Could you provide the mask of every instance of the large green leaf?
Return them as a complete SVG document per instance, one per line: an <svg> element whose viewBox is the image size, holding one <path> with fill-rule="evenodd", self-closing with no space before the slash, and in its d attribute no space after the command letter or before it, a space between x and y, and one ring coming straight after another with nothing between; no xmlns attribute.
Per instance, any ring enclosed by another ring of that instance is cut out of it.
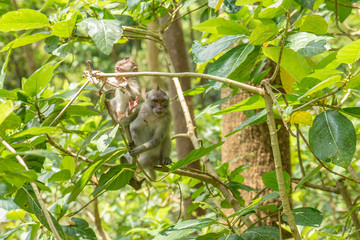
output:
<svg viewBox="0 0 360 240"><path fill-rule="evenodd" d="M336 57L336 60L342 63L347 63L352 64L360 58L360 39L349 44L348 44L339 50Z"/></svg>
<svg viewBox="0 0 360 240"><path fill-rule="evenodd" d="M71 218L71 221L76 224L74 225L65 226L64 225L63 230L68 236L78 239L97 239L96 235L93 230L89 227L89 225L84 219L78 218Z"/></svg>
<svg viewBox="0 0 360 240"><path fill-rule="evenodd" d="M103 132L97 141L97 143L96 145L99 152L102 152L106 150L113 140L114 139L118 129L118 125L117 124L114 128L107 131Z"/></svg>
<svg viewBox="0 0 360 240"><path fill-rule="evenodd" d="M322 167L322 165L319 165L311 171L306 174L296 186L295 189L295 191L305 183L313 176L317 173L319 172Z"/></svg>
<svg viewBox="0 0 360 240"><path fill-rule="evenodd" d="M313 10L313 5L314 7L315 0L295 0L295 2L296 2L302 6L303 7L308 9Z"/></svg>
<svg viewBox="0 0 360 240"><path fill-rule="evenodd" d="M196 40L192 46L192 50L194 61L197 63L203 63L208 61L213 58L220 53L230 46L235 42L240 39L242 35L230 35L222 38L210 44L203 46L197 41Z"/></svg>
<svg viewBox="0 0 360 240"><path fill-rule="evenodd" d="M174 171L188 164L197 160L201 157L208 154L209 153L216 148L222 145L225 142L220 142L218 143L206 148L202 147L199 148L192 151L184 158L178 161L170 168L170 172Z"/></svg>
<svg viewBox="0 0 360 240"><path fill-rule="evenodd" d="M260 12L258 16L260 17L258 18L274 18L279 16L283 14L287 11L291 4L291 0L278 0L277 2L269 6Z"/></svg>
<svg viewBox="0 0 360 240"><path fill-rule="evenodd" d="M214 222L215 221L209 218L202 218L204 219L187 220L176 224L162 231L155 236L154 240L166 240L183 239L183 237L187 236L192 232L199 230L205 227Z"/></svg>
<svg viewBox="0 0 360 240"><path fill-rule="evenodd" d="M277 35L278 31L278 29L276 23L273 21L268 19L264 19L260 24L255 27L255 28L251 33L249 43L255 45L261 45L265 42L272 39L273 38Z"/></svg>
<svg viewBox="0 0 360 240"><path fill-rule="evenodd" d="M250 117L245 121L239 125L236 129L226 135L225 137L228 137L240 131L249 126L254 125L265 122L267 118L266 111L264 108L263 110L255 114Z"/></svg>
<svg viewBox="0 0 360 240"><path fill-rule="evenodd" d="M136 170L136 166L132 164L120 164L122 165L115 166L110 168L106 173L102 174L99 180L98 188L92 193L92 195L96 195L104 189L109 190L117 190L125 186L130 180L133 176Z"/></svg>
<svg viewBox="0 0 360 240"><path fill-rule="evenodd" d="M292 212L294 216L296 225L304 226L319 227L323 219L323 214L318 210L314 208L308 207L300 207L302 208L297 208L292 210ZM285 215L281 216L283 217L284 221L288 221Z"/></svg>
<svg viewBox="0 0 360 240"><path fill-rule="evenodd" d="M43 150L38 149L34 150L20 152L17 152L17 154L22 155L37 156L44 157L48 158L48 159L56 162L60 162L60 158L56 153L49 150Z"/></svg>
<svg viewBox="0 0 360 240"><path fill-rule="evenodd" d="M315 15L307 15L303 16L298 20L295 23L295 27L300 28L300 31L312 33L322 35L327 33L328 25L324 18L322 16L314 14Z"/></svg>
<svg viewBox="0 0 360 240"><path fill-rule="evenodd" d="M126 0L127 4L127 7L130 9L134 9L132 8L136 7L136 5L141 1L139 0Z"/></svg>
<svg viewBox="0 0 360 240"><path fill-rule="evenodd" d="M117 20L107 19L100 19L100 20L93 18L87 18L77 24L82 28L86 29L89 35L96 45L103 53L107 55L111 53L113 48L113 45L118 42L121 37L123 32L121 22Z"/></svg>
<svg viewBox="0 0 360 240"><path fill-rule="evenodd" d="M27 129L23 131L13 135L12 138L19 138L27 135L34 136L40 135L43 134L55 134L62 133L62 131L60 128L54 127L33 127L28 129Z"/></svg>
<svg viewBox="0 0 360 240"><path fill-rule="evenodd" d="M53 25L52 30L52 34L53 34L60 37L67 38L71 36L76 22L77 17L77 13L75 13L69 19L58 22Z"/></svg>
<svg viewBox="0 0 360 240"><path fill-rule="evenodd" d="M1 103L0 104L0 113L1 111L0 118L0 124L2 124L7 117L11 114L14 108L13 103L13 102L9 100Z"/></svg>
<svg viewBox="0 0 360 240"><path fill-rule="evenodd" d="M309 141L311 149L318 158L323 161L330 161L334 164L342 167L347 168L351 162L355 152L356 146L356 133L352 122L340 113L334 110L327 110L318 115L314 120L313 125L309 131Z"/></svg>
<svg viewBox="0 0 360 240"><path fill-rule="evenodd" d="M74 189L71 193L67 201L67 203L69 203L75 200L83 189L84 189L86 185L92 176L101 166L102 164L106 159L104 159L94 163L86 170L78 181L75 185Z"/></svg>
<svg viewBox="0 0 360 240"><path fill-rule="evenodd" d="M284 47L281 60L280 66L286 70L296 81L299 81L306 76L311 72L311 68L309 64L303 56L291 49ZM280 47L267 47L264 52L267 57L268 57L275 62L278 62L280 50Z"/></svg>
<svg viewBox="0 0 360 240"><path fill-rule="evenodd" d="M340 111L354 117L360 118L360 107L350 107L346 108L340 109Z"/></svg>
<svg viewBox="0 0 360 240"><path fill-rule="evenodd" d="M332 38L326 35L317 35L305 32L300 32L288 36L286 39L287 42L286 47L292 49L300 54L305 57L310 56L316 55L324 52L330 49L330 45L326 41Z"/></svg>
<svg viewBox="0 0 360 240"><path fill-rule="evenodd" d="M0 74L0 90L4 90L2 89L3 87L5 78L7 70L7 66L9 61L9 59L11 52L11 48L8 52L4 62L1 69Z"/></svg>
<svg viewBox="0 0 360 240"><path fill-rule="evenodd" d="M259 226L261 227L256 227L248 229L244 233L240 235L244 240L280 240L280 234L279 229L274 227L268 226Z"/></svg>
<svg viewBox="0 0 360 240"><path fill-rule="evenodd" d="M246 60L247 56L254 50L254 46L250 44L242 44L232 49L226 53L214 62L214 63L209 69L208 73L212 75L218 76L226 78L227 77L233 72L234 72L237 67Z"/></svg>
<svg viewBox="0 0 360 240"><path fill-rule="evenodd" d="M337 12L340 23L341 22L345 21L345 20L350 14L352 10L352 8L348 7L345 5L351 6L352 4L353 3L349 0L337 0ZM334 2L326 1L326 7L330 10L334 11L335 12L335 6ZM341 3L342 5L338 4ZM345 6L343 6L344 4ZM333 13L335 14L337 13Z"/></svg>
<svg viewBox="0 0 360 240"><path fill-rule="evenodd" d="M203 31L209 33L215 33L224 35L249 34L249 30L238 22L231 20L227 20L223 18L213 18L199 24L199 25L193 27L193 29L200 31Z"/></svg>
<svg viewBox="0 0 360 240"><path fill-rule="evenodd" d="M42 13L39 12L31 9L20 9L16 11L11 11L4 14L0 20L0 31L5 32L22 30L31 29L41 28L45 27L49 25L49 22L47 16Z"/></svg>
<svg viewBox="0 0 360 240"><path fill-rule="evenodd" d="M49 33L36 33L32 35L21 36L13 41L12 41L2 48L0 51L1 52L9 50L11 48L15 48L23 46L31 43L36 42L43 39L50 37L52 35Z"/></svg>
<svg viewBox="0 0 360 240"><path fill-rule="evenodd" d="M278 191L279 189L275 171L269 171L271 172L267 172L262 175L262 180L265 186L275 191ZM291 182L290 181L290 176L287 172L283 171L284 180L286 189L289 190Z"/></svg>
<svg viewBox="0 0 360 240"><path fill-rule="evenodd" d="M303 98L319 91L325 88L328 88L333 86L334 84L335 83L340 81L341 77L342 76L337 75L332 77L331 77L327 79L326 80L321 82L313 87L309 90L303 95L300 98L299 96L299 100Z"/></svg>
<svg viewBox="0 0 360 240"><path fill-rule="evenodd" d="M54 66L48 63L37 70L27 79L23 85L24 92L29 96L32 97L36 95L42 91L46 86L51 79L54 71L57 67L62 61L54 65Z"/></svg>

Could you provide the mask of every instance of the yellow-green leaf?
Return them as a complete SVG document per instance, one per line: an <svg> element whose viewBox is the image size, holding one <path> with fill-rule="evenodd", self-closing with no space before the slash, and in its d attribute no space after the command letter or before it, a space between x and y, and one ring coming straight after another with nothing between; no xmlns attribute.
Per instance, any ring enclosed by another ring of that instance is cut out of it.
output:
<svg viewBox="0 0 360 240"><path fill-rule="evenodd" d="M292 113L290 118L290 122L298 124L304 124L311 127L313 122L313 121L312 117L310 113L305 111L299 111Z"/></svg>
<svg viewBox="0 0 360 240"><path fill-rule="evenodd" d="M325 34L327 33L328 25L324 18L322 16L318 15L306 15L302 17L295 23L295 27L300 28L300 31L304 32L308 32L313 33L319 35Z"/></svg>
<svg viewBox="0 0 360 240"><path fill-rule="evenodd" d="M6 218L9 219L21 219L25 217L23 216L25 216L27 212L25 210L21 209L12 209L14 210L10 210L6 215Z"/></svg>
<svg viewBox="0 0 360 240"><path fill-rule="evenodd" d="M30 44L49 37L52 36L50 33L36 33L36 34L24 36L22 36L9 43L0 50L0 52L6 51L11 48L13 49L14 48L20 47L25 45Z"/></svg>
<svg viewBox="0 0 360 240"><path fill-rule="evenodd" d="M336 58L339 62L343 63L347 63L351 64L358 60L360 57L360 40L355 41L347 45L339 50Z"/></svg>
<svg viewBox="0 0 360 240"><path fill-rule="evenodd" d="M280 67L280 75L283 89L284 89L286 93L291 94L293 93L292 87L293 85L296 81L284 68Z"/></svg>
<svg viewBox="0 0 360 240"><path fill-rule="evenodd" d="M16 11L11 11L4 14L0 20L0 31L5 32L22 30L31 29L43 28L49 25L49 22L47 16L40 12L30 9L20 9Z"/></svg>
<svg viewBox="0 0 360 240"><path fill-rule="evenodd" d="M13 108L13 102L11 101L6 101L0 104L0 113L1 111L0 118L0 124L2 124L2 123L13 110L14 106Z"/></svg>
<svg viewBox="0 0 360 240"><path fill-rule="evenodd" d="M52 28L52 33L57 36L67 38L71 36L76 22L77 14L73 14L71 18L66 20L55 23L53 27Z"/></svg>

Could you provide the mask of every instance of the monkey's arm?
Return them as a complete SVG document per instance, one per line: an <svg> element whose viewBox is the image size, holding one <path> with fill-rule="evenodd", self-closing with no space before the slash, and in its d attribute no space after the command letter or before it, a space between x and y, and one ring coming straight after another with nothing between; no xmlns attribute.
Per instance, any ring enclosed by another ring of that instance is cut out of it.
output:
<svg viewBox="0 0 360 240"><path fill-rule="evenodd" d="M130 94L133 97L140 96L140 87L137 81L138 80L130 80L127 82L126 89Z"/></svg>
<svg viewBox="0 0 360 240"><path fill-rule="evenodd" d="M136 156L157 146L163 141L166 136L168 127L160 122L158 123L158 127L156 130L154 134L154 136L150 141L146 142L141 145L134 148L129 151L129 152L132 157Z"/></svg>

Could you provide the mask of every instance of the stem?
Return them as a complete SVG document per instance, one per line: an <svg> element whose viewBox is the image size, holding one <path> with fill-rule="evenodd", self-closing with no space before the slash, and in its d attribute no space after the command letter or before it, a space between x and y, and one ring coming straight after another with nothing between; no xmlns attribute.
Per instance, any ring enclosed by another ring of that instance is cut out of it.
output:
<svg viewBox="0 0 360 240"><path fill-rule="evenodd" d="M31 185L33 189L37 199L43 212L48 223L51 231L56 239L61 240L61 238L48 211L45 206L43 199L41 197L40 192L37 186L34 182L30 182ZM0 140L3 145L11 152L15 154L16 154L16 150L11 146L4 140L0 137ZM27 171L29 171L29 169L26 164L22 157L18 155L16 155L16 158L21 165L24 166Z"/></svg>
<svg viewBox="0 0 360 240"><path fill-rule="evenodd" d="M275 166L276 175L280 196L281 201L283 206L284 213L286 217L292 233L295 240L301 240L301 237L296 225L293 214L292 214L290 205L288 195L286 191L283 175L281 157L278 139L277 137L275 121L273 110L273 103L271 97L268 95L264 95L263 97L265 101L267 112L267 122L269 130L274 160Z"/></svg>
<svg viewBox="0 0 360 240"><path fill-rule="evenodd" d="M208 79L224 83L229 85L234 86L249 92L258 94L263 95L265 94L265 91L261 88L256 87L229 79L221 77L213 76L214 75L196 73L190 72L175 73L173 72L168 73L162 72L124 72L122 73L96 73L97 78L98 77L123 77L144 76L157 76L181 78L182 77L191 77Z"/></svg>

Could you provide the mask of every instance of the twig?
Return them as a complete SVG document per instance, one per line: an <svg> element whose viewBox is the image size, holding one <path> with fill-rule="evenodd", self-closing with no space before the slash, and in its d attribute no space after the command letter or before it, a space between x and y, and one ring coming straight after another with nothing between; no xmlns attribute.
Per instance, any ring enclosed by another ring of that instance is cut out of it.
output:
<svg viewBox="0 0 360 240"><path fill-rule="evenodd" d="M355 40L351 37L351 36L341 29L339 25L338 14L338 0L335 0L334 4L335 6L335 19L336 25L340 32L342 32L342 33L353 41Z"/></svg>
<svg viewBox="0 0 360 240"><path fill-rule="evenodd" d="M341 194L348 209L348 211L351 211L353 206L350 196L344 184L344 179L339 179L336 184ZM357 235L357 238L360 239L360 224L357 213L358 212L354 211L349 215L351 215L352 221L355 228L355 231Z"/></svg>
<svg viewBox="0 0 360 240"><path fill-rule="evenodd" d="M301 172L304 177L306 175L303 164L301 153L300 142L299 132L297 129L297 135L296 139L297 145L297 151L299 163Z"/></svg>
<svg viewBox="0 0 360 240"><path fill-rule="evenodd" d="M351 93L351 89L348 89L346 92L346 93L343 98L338 105L335 106L338 107L339 107L344 104L344 103L350 95Z"/></svg>
<svg viewBox="0 0 360 240"><path fill-rule="evenodd" d="M191 10L184 14L178 17L173 20L172 20L170 24L178 20L179 19L180 19L187 15L200 9L203 7L208 5L207 1L206 3L205 3L202 5L192 10Z"/></svg>
<svg viewBox="0 0 360 240"><path fill-rule="evenodd" d="M360 181L358 181L354 179L349 178L330 169L318 158L312 150L309 143L305 137L300 130L298 126L296 126L299 133L305 143L310 151L318 162L328 171L336 175L346 179L354 182L360 184Z"/></svg>
<svg viewBox="0 0 360 240"><path fill-rule="evenodd" d="M336 186L332 187L331 187L324 185L320 185L307 182L306 181L303 185L307 186L307 187L328 192L339 194L340 193L338 188ZM301 180L302 179L295 178L291 178L291 181L295 183L299 183Z"/></svg>
<svg viewBox="0 0 360 240"><path fill-rule="evenodd" d="M43 199L41 197L40 192L37 186L34 182L30 182L31 185L34 191L36 197L38 201L48 223L51 231L56 239L61 240L61 238L58 232L50 215L46 207L45 206ZM0 140L3 145L11 152L15 154L17 154L15 149L4 140L0 137ZM21 165L28 171L29 171L29 169L26 164L22 157L18 155L16 155L16 158Z"/></svg>
<svg viewBox="0 0 360 240"><path fill-rule="evenodd" d="M208 79L224 83L229 85L234 86L249 92L258 94L263 95L265 94L265 91L261 88L256 87L229 79L215 76L207 74L196 73L190 72L175 73L171 72L172 73L158 72L124 72L122 73L96 73L97 78L98 77L123 77L144 76L153 76L174 77L179 78L184 77L188 77L201 78Z"/></svg>
<svg viewBox="0 0 360 240"><path fill-rule="evenodd" d="M337 5L346 7L351 8L360 9L360 7L355 6L351 5L343 4L345 3L338 2ZM328 2L335 3L335 2L331 0L327 0Z"/></svg>
<svg viewBox="0 0 360 240"><path fill-rule="evenodd" d="M278 137L277 139L275 120L273 110L273 105L272 98L268 95L264 95L263 97L265 101L267 114L267 122L269 130L272 149L274 159L276 176L281 200L283 206L284 214L285 214L292 233L295 240L301 240L301 237L295 222L294 215L292 214L288 196L284 181L280 150L279 146Z"/></svg>

